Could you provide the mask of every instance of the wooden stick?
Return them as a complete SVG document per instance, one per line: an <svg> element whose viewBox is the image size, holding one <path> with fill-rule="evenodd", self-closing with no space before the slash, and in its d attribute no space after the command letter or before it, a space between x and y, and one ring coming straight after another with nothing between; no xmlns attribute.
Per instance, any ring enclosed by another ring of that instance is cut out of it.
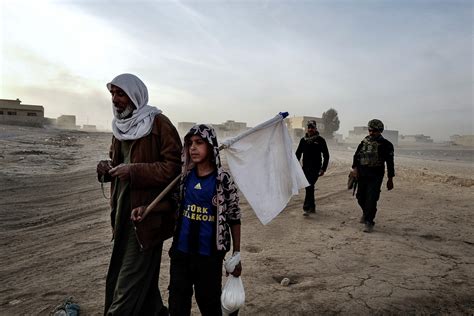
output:
<svg viewBox="0 0 474 316"><path fill-rule="evenodd" d="M148 214L159 202L171 189L175 187L181 176L180 174L152 201L150 205L147 206L141 218L145 218ZM249 130L244 132L236 137L232 138L235 139L239 139L248 135L254 132L269 122L270 122L276 119L276 117L275 117ZM288 116L288 112L281 112L276 116L280 115L281 119L283 119ZM225 144L221 144L218 149L221 150L225 149L229 146Z"/></svg>
<svg viewBox="0 0 474 316"><path fill-rule="evenodd" d="M170 192L176 185L180 179L181 175L178 175L159 195L147 206L142 216L142 218L145 218L152 209L162 200L164 196Z"/></svg>

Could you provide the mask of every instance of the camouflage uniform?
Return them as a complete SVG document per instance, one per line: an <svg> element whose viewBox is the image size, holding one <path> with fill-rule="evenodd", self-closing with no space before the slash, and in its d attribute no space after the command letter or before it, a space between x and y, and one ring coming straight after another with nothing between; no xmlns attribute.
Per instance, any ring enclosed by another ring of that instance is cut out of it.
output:
<svg viewBox="0 0 474 316"><path fill-rule="evenodd" d="M377 202L380 196L381 188L385 171L385 163L387 166L387 176L390 178L394 177L394 148L392 143L384 138L380 135L374 138L369 135L362 140L357 149L354 155L352 168L356 168L358 172L358 185L356 197L363 212L363 216L365 223L373 226L375 224L374 220L377 210ZM382 121L374 119L370 121L368 125L369 129L374 129L382 132L384 127Z"/></svg>

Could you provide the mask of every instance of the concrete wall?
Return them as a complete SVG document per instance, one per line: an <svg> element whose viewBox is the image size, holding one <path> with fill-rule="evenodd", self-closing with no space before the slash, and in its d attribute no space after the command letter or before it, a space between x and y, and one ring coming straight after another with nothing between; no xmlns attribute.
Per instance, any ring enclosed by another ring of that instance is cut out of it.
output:
<svg viewBox="0 0 474 316"><path fill-rule="evenodd" d="M97 130L97 129L96 125L87 125L85 124L83 125L81 130L83 131L92 132L96 132Z"/></svg>
<svg viewBox="0 0 474 316"><path fill-rule="evenodd" d="M43 125L47 125L48 121L45 118L41 117L27 116L5 115L0 115L0 124L14 125L29 126L42 127Z"/></svg>

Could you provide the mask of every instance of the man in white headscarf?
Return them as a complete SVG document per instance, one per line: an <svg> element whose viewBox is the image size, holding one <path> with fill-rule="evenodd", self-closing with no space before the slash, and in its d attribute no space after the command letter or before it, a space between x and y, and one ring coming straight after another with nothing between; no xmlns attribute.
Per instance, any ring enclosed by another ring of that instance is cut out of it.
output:
<svg viewBox="0 0 474 316"><path fill-rule="evenodd" d="M172 236L174 230L176 206L170 195L160 201L145 220L135 226L130 219L132 209L142 205L149 205L160 192L180 173L182 145L177 130L161 110L148 104L148 92L144 83L133 74L121 74L106 85L112 96L114 118L112 124L113 136L110 151L110 160L100 161L97 166L98 179L102 182L111 181L111 221L114 243L106 282L105 315L167 315L167 310L163 305L158 286L163 241Z"/></svg>

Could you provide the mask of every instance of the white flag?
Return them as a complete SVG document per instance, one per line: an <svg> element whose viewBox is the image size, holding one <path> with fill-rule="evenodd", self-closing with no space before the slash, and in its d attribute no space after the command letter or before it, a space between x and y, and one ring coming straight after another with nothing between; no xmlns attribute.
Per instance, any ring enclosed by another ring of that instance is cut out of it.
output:
<svg viewBox="0 0 474 316"><path fill-rule="evenodd" d="M240 190L246 198L261 222L265 225L278 215L286 206L292 196L298 193L299 189L309 185L292 148L292 142L283 116L279 114L275 117L234 138L225 140L222 144L226 150L226 156L230 171Z"/></svg>

